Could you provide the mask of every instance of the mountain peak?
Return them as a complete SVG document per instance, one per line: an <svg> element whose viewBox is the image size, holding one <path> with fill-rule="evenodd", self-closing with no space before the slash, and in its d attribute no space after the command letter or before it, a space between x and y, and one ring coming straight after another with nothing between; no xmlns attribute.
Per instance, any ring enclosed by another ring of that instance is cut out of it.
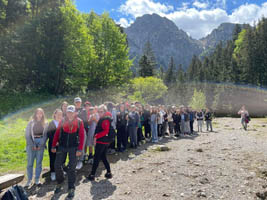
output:
<svg viewBox="0 0 267 200"><path fill-rule="evenodd" d="M202 50L202 48L198 41L194 40L188 36L185 32L177 27L174 22L170 20L165 17L162 17L156 14L148 14L137 18L135 22L129 27L125 30L129 44L130 48L130 57L136 57L135 63L136 65L138 61L143 52L144 44L148 41L150 42L156 56L158 65L163 65L166 69L169 63L170 57L173 57L176 64L181 64L184 66L188 66L191 59L194 54L199 55Z"/></svg>

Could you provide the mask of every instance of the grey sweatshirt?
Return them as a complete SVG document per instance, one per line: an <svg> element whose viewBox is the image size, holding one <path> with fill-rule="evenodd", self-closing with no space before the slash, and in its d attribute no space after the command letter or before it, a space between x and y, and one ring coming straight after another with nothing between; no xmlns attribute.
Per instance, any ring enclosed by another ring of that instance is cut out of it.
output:
<svg viewBox="0 0 267 200"><path fill-rule="evenodd" d="M26 142L27 146L33 147L35 146L34 141L33 131L34 121L30 121L27 126L26 128L25 135ZM43 148L45 147L45 146L47 135L46 136L48 125L46 124L44 129L42 141L40 146Z"/></svg>

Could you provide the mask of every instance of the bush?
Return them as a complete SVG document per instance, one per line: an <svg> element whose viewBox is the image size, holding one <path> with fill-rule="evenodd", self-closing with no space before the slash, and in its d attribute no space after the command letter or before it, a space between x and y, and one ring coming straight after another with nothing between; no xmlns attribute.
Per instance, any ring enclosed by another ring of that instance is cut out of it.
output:
<svg viewBox="0 0 267 200"><path fill-rule="evenodd" d="M129 98L134 101L138 101L144 104L147 103L155 103L159 100L166 94L168 89L166 85L164 84L162 80L154 77L150 77L142 78L144 77L140 77L132 80L132 86L133 93Z"/></svg>
<svg viewBox="0 0 267 200"><path fill-rule="evenodd" d="M196 91L198 90L194 89L194 93L191 100L190 105L189 103L190 107L191 107L195 110L198 110L206 108L206 98L205 94L201 91Z"/></svg>

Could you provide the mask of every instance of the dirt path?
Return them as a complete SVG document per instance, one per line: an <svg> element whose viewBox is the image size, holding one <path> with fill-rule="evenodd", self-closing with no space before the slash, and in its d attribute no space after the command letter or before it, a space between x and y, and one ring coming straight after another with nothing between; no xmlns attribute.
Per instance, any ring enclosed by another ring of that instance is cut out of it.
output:
<svg viewBox="0 0 267 200"><path fill-rule="evenodd" d="M214 128L216 132L210 133L205 132L193 137L188 137L177 139L167 138L160 141L172 149L166 152L150 151L152 144L146 144L136 150L131 150L122 154L111 156L109 158L112 162L111 166L114 178L110 180L104 179L104 170L99 170L99 176L95 182L86 182L84 176L91 170L91 165L86 165L78 175L75 197L74 199L86 199L140 200L183 199L187 200L200 199L228 199L240 200L257 199L256 193L264 191L267 186L267 129L265 126L266 121L262 120L253 120L247 132L240 129L240 119L220 118L215 120ZM51 199L53 196L53 190L55 185L47 180L41 188L32 188L30 191L31 195L31 199ZM55 199L65 199L67 192L67 187L60 196L55 196Z"/></svg>

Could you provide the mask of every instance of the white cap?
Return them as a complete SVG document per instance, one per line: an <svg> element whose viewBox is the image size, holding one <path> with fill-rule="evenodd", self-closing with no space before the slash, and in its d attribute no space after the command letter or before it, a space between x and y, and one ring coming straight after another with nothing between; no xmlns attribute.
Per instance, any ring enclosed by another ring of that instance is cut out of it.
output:
<svg viewBox="0 0 267 200"><path fill-rule="evenodd" d="M67 108L67 112L73 112L71 113L75 112L75 106L71 105L70 104Z"/></svg>
<svg viewBox="0 0 267 200"><path fill-rule="evenodd" d="M77 102L82 102L81 98L80 97L76 97L74 100L75 104Z"/></svg>

